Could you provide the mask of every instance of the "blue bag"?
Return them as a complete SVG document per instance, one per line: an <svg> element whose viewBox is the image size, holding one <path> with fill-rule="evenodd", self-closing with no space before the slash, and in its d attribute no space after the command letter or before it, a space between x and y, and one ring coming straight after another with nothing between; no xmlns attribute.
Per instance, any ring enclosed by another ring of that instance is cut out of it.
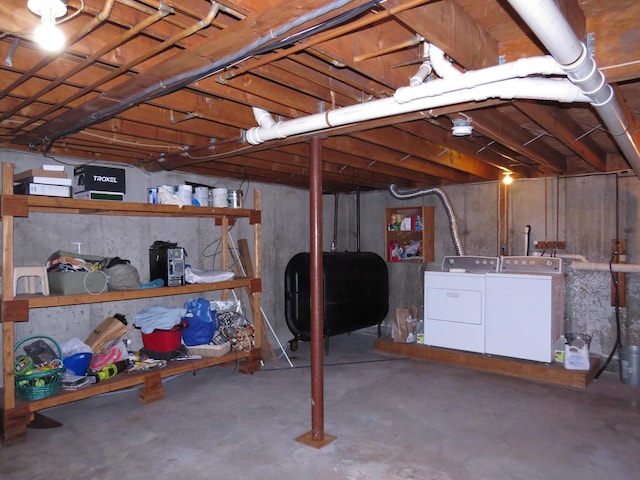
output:
<svg viewBox="0 0 640 480"><path fill-rule="evenodd" d="M210 304L208 300L200 298L187 301L184 306L186 313L184 319L189 325L182 331L182 338L185 345L188 346L202 345L210 343L217 328L215 312L210 310Z"/></svg>

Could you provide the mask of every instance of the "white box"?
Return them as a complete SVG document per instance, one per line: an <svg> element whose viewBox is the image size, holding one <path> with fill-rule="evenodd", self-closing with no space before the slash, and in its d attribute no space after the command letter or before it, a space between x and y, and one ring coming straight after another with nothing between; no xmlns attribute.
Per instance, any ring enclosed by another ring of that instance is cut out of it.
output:
<svg viewBox="0 0 640 480"><path fill-rule="evenodd" d="M71 188L69 186L32 183L25 182L14 185L14 193L19 194L50 196L61 197L70 197Z"/></svg>

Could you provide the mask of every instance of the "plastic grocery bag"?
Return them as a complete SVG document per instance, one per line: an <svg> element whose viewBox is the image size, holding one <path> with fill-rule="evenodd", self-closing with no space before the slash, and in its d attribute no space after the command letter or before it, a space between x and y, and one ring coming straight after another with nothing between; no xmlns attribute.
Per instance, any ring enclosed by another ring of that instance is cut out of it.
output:
<svg viewBox="0 0 640 480"><path fill-rule="evenodd" d="M208 300L200 298L187 301L184 306L187 312L184 317L185 321L190 325L182 331L182 335L183 343L187 346L191 346L209 344L213 338L214 333L217 327L216 323L215 312L210 311L210 304Z"/></svg>

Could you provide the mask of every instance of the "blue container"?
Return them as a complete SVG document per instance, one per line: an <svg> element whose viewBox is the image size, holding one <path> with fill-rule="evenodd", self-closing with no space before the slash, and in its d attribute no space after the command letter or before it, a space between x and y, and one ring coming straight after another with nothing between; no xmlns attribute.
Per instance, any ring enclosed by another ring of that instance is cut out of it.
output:
<svg viewBox="0 0 640 480"><path fill-rule="evenodd" d="M91 353L79 353L70 356L63 359L63 364L65 368L72 371L76 375L81 376L85 376L87 373L92 355Z"/></svg>

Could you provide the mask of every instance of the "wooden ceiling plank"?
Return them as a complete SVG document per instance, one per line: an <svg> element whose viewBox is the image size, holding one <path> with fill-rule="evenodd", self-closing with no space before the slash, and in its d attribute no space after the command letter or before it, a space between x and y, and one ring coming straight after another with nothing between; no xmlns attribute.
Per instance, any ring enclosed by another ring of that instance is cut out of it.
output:
<svg viewBox="0 0 640 480"><path fill-rule="evenodd" d="M498 175L495 168L459 153L446 146L438 145L397 128L386 127L386 128L373 129L358 133L351 136L372 144L376 144L414 157L420 160L426 161L486 179L496 179Z"/></svg>
<svg viewBox="0 0 640 480"><path fill-rule="evenodd" d="M588 136L584 140L580 140L584 133L583 129L574 122L564 111L559 108L546 105L542 105L536 102L522 101L514 103L515 107L526 115L533 121L549 132L553 132L554 137L572 150L581 158L598 171L606 171L606 155L595 143L590 141Z"/></svg>
<svg viewBox="0 0 640 480"><path fill-rule="evenodd" d="M283 2L278 8L274 8L263 14L256 15L226 29L221 42L219 33L212 35L208 41L196 48L186 51L161 65L121 84L91 101L87 102L33 130L27 143L40 144L43 138L54 138L76 128L83 128L99 119L106 120L105 116L113 116L147 99L147 95L167 94L180 83L178 79L185 78L185 72L195 72L201 69L210 69L212 65L222 64L224 60L239 55L252 44L252 38L272 38L273 32L282 26L290 25L292 20L299 16L300 11L290 9L287 3ZM323 5L322 0L299 0L304 7L313 10ZM351 4L360 4L362 0L357 0ZM148 92L141 97L141 92Z"/></svg>
<svg viewBox="0 0 640 480"><path fill-rule="evenodd" d="M597 65L603 72L609 83L640 79L640 2L634 2L624 8L606 12L601 15L589 18L587 22L587 32L594 32L594 52Z"/></svg>
<svg viewBox="0 0 640 480"><path fill-rule="evenodd" d="M345 152L334 149L324 141L323 148L323 162L335 164L337 168L341 168L345 166L352 167L360 172L369 173L376 176L379 174L391 177L395 176L400 177L406 180L412 179L419 184L433 184L438 182L434 176L425 174L411 169L400 168L396 165L392 165L359 156L357 153ZM286 146L278 149L278 152L287 152L293 154L304 156L308 156L308 145L300 143Z"/></svg>
<svg viewBox="0 0 640 480"><path fill-rule="evenodd" d="M538 142L527 143L533 138L520 129L514 128L507 119L502 118L494 112L482 111L475 111L473 114L473 127L484 135L506 146L515 152L528 158L541 165L542 169L555 173L564 173L566 170L566 160L556 152L548 148L542 148Z"/></svg>
<svg viewBox="0 0 640 480"><path fill-rule="evenodd" d="M383 145L378 145L366 142L357 138L351 138L343 136L325 138L323 144L330 148L347 152L352 149L356 149L359 155L367 157L373 160L386 163L390 165L398 166L445 179L452 182L465 183L468 181L469 175L444 166L409 156L400 152L388 149Z"/></svg>
<svg viewBox="0 0 640 480"><path fill-rule="evenodd" d="M483 162L495 168L494 172L494 176L484 178L494 179L499 178L498 172L512 169L513 161L506 159L501 155L495 151L496 146L492 149L486 148L486 143L479 142L476 135L472 135L468 137L454 137L448 127L450 122L446 119L447 129L436 125L429 121L421 121L405 122L394 127L411 132L414 135L427 139L439 145L446 145L454 150L464 154L468 157L468 161L475 159L479 162ZM439 123L436 118L434 122Z"/></svg>
<svg viewBox="0 0 640 480"><path fill-rule="evenodd" d="M398 13L397 18L449 55L458 63L468 69L478 69L498 64L498 46L496 41L474 21L455 0L443 0L419 7L406 12Z"/></svg>

